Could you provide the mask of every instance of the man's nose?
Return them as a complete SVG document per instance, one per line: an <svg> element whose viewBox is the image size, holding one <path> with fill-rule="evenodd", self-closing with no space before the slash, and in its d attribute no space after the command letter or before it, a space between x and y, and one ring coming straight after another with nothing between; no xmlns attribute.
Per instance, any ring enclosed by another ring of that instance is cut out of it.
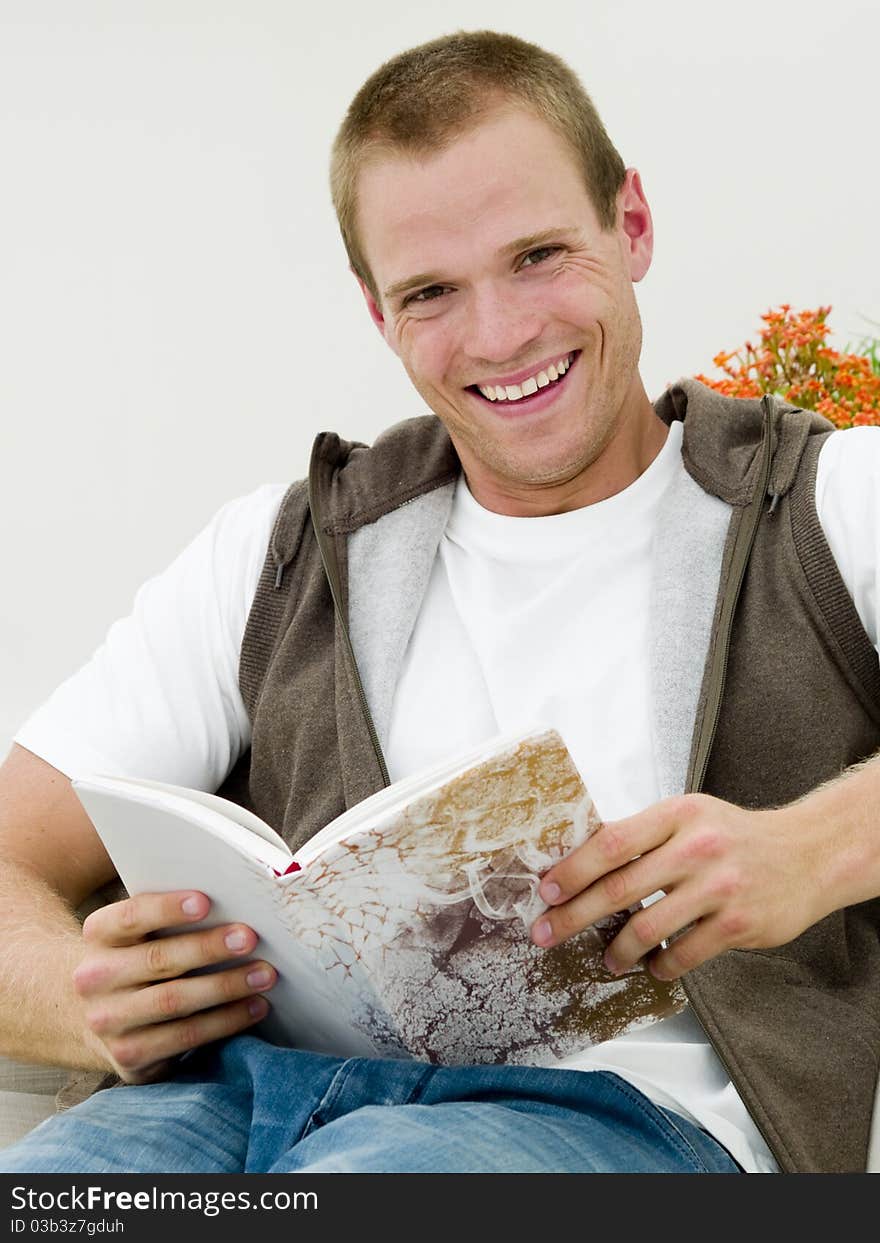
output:
<svg viewBox="0 0 880 1243"><path fill-rule="evenodd" d="M470 358L494 364L516 363L528 346L542 334L543 322L533 305L523 297L519 297L508 288L490 287L471 290L465 327L464 347Z"/></svg>

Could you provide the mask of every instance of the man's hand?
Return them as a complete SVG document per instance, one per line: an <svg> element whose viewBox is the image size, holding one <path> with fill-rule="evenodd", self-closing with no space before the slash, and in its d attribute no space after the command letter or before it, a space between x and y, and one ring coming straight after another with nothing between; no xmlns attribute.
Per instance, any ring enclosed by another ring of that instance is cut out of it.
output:
<svg viewBox="0 0 880 1243"><path fill-rule="evenodd" d="M153 938L157 931L203 920L211 907L207 896L196 892L140 895L96 910L83 924L84 956L74 972L74 986L84 1004L87 1028L92 1043L126 1083L148 1083L166 1076L176 1056L214 1040L238 1033L262 1019L270 1008L261 993L275 984L276 970L263 961L249 961L225 970L183 978L187 972L251 955L259 938L250 928L235 924Z"/></svg>
<svg viewBox="0 0 880 1243"><path fill-rule="evenodd" d="M786 943L839 906L846 904L829 881L838 869L832 866L834 831L809 798L784 809L749 811L706 795L688 795L664 800L627 819L606 823L583 844L545 874L538 892L551 907L532 927L532 939L543 947L562 942L604 917L628 909L661 889L665 895L632 915L606 951L606 966L616 974L630 970L648 953L650 970L658 979L673 980L726 949L777 946ZM667 949L656 948L676 936Z"/></svg>

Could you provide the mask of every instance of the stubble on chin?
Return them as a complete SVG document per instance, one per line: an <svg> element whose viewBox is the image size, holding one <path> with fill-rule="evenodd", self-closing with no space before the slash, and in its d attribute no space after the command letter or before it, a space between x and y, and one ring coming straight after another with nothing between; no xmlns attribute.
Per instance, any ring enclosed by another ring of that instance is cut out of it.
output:
<svg viewBox="0 0 880 1243"><path fill-rule="evenodd" d="M564 494L600 456L607 440L598 429L582 428L580 434L557 444L541 443L539 437L521 444L505 444L495 437L470 431L465 435L459 430L447 428L463 467L471 492L477 497L507 498L519 501L533 499L539 503L542 495L558 491Z"/></svg>

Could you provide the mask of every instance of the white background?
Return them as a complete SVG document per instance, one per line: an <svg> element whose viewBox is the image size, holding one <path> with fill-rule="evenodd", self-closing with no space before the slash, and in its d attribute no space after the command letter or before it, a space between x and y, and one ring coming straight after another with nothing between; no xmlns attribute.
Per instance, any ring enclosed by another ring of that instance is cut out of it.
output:
<svg viewBox="0 0 880 1243"><path fill-rule="evenodd" d="M326 174L329 145L350 99L367 75L396 51L454 29L490 27L521 35L563 55L580 72L626 162L639 168L656 217L656 262L639 291L645 325L644 376L652 396L678 375L711 369L712 355L756 333L760 312L785 300L803 308L831 302L838 346L868 331L863 316L880 321L875 240L880 203L877 138L880 5L856 0L754 2L562 0L448 0L443 8L401 0L305 5L293 0L0 0L0 522L3 578L0 600L0 750L28 711L88 656L144 578L160 569L224 501L264 482L302 475L312 437L321 428L369 441L387 424L423 410L369 321L347 269L330 206Z"/></svg>

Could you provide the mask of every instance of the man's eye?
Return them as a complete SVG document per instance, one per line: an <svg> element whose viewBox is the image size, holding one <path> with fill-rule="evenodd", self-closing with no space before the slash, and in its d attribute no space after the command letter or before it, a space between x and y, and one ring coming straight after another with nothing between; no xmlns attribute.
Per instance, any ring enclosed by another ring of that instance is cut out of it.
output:
<svg viewBox="0 0 880 1243"><path fill-rule="evenodd" d="M446 292L446 287L434 285L420 290L415 293L408 296L405 301L404 306L410 305L412 303L425 303L434 300Z"/></svg>
<svg viewBox="0 0 880 1243"><path fill-rule="evenodd" d="M548 246L535 249L527 253L522 260L520 265L521 267L530 266L540 263L559 251L560 247L556 246Z"/></svg>

